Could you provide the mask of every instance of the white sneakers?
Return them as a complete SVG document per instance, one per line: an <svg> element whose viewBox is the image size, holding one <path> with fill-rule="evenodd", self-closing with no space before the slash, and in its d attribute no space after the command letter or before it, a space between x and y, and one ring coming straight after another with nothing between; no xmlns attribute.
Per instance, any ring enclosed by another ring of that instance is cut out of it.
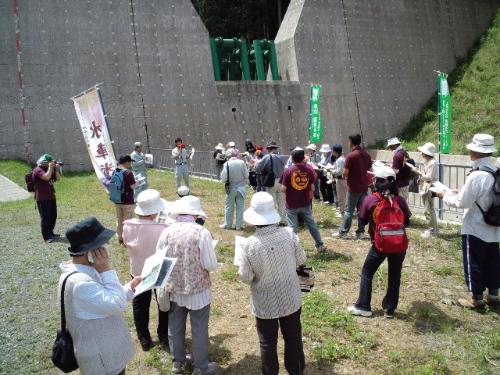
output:
<svg viewBox="0 0 500 375"><path fill-rule="evenodd" d="M367 317L371 317L372 315L372 311L368 311L359 309L357 308L353 305L347 307L347 309L350 314L358 316Z"/></svg>

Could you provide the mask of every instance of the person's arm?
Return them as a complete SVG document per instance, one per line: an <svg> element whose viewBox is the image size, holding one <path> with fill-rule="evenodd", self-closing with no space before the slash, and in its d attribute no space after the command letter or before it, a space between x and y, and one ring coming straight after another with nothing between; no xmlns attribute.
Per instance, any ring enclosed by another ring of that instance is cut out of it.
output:
<svg viewBox="0 0 500 375"><path fill-rule="evenodd" d="M437 168L437 164L435 163L433 163L429 165L429 169L427 173L428 174L422 174L424 173L420 172L420 180L430 182L432 182L436 180Z"/></svg>
<svg viewBox="0 0 500 375"><path fill-rule="evenodd" d="M180 155L180 151L179 148L176 147L172 149L172 158L175 158L173 159L178 160Z"/></svg>
<svg viewBox="0 0 500 375"><path fill-rule="evenodd" d="M126 174L125 175L124 178L131 189L134 189L138 187L139 186L139 182L136 182L136 181L132 172L128 171L124 173Z"/></svg>
<svg viewBox="0 0 500 375"><path fill-rule="evenodd" d="M288 169L286 169L281 176L279 180L280 186L280 190L284 193L286 193L287 189L287 180L289 173Z"/></svg>
<svg viewBox="0 0 500 375"><path fill-rule="evenodd" d="M345 179L347 179L349 175L349 171L351 167L352 161L351 163L351 159L349 155L347 155L345 159L345 162L342 174L342 177Z"/></svg>
<svg viewBox="0 0 500 375"><path fill-rule="evenodd" d="M402 157L400 152L396 152L393 157L392 167L397 175L402 168L402 166L404 157Z"/></svg>
<svg viewBox="0 0 500 375"><path fill-rule="evenodd" d="M412 215L412 214L408 206L406 201L403 197L399 196L397 197L399 205L404 214L405 218L405 221L404 226L407 227L410 225L410 218Z"/></svg>
<svg viewBox="0 0 500 375"><path fill-rule="evenodd" d="M364 199L360 209L358 213L358 218L360 222L363 226L368 224L370 219L371 211L374 205L378 203L378 200L373 195L369 195Z"/></svg>
<svg viewBox="0 0 500 375"><path fill-rule="evenodd" d="M227 169L228 169L227 165L228 161L225 163L224 163L222 168L221 175L221 182L226 182L228 177Z"/></svg>
<svg viewBox="0 0 500 375"><path fill-rule="evenodd" d="M256 173L261 173L268 169L267 165L269 164L269 155L266 155L257 163L255 169Z"/></svg>
<svg viewBox="0 0 500 375"><path fill-rule="evenodd" d="M242 257L241 258L240 267L239 265L238 274L239 276L242 281L248 284L252 283L255 277L250 261L248 258L247 254L244 252Z"/></svg>
<svg viewBox="0 0 500 375"><path fill-rule="evenodd" d="M37 177L45 181L49 181L53 178L54 174L54 170L56 169L56 166L54 162L50 162L48 166L48 170L45 173L41 174L40 172L36 174ZM56 178L54 179L57 179L58 175L58 173L56 173Z"/></svg>
<svg viewBox="0 0 500 375"><path fill-rule="evenodd" d="M349 170L348 168L344 168L342 174L343 179L347 179L349 175Z"/></svg>
<svg viewBox="0 0 500 375"><path fill-rule="evenodd" d="M216 256L215 251L213 246L212 237L210 233L206 228L202 228L200 235L199 245L200 251L200 260L203 268L208 271L213 271L217 270L218 265Z"/></svg>
<svg viewBox="0 0 500 375"><path fill-rule="evenodd" d="M442 191L437 193L437 196L443 198L443 202L453 207L460 208L473 208L478 198L476 191L476 184L470 175L467 179L465 183L459 191L458 193L452 192L444 192Z"/></svg>

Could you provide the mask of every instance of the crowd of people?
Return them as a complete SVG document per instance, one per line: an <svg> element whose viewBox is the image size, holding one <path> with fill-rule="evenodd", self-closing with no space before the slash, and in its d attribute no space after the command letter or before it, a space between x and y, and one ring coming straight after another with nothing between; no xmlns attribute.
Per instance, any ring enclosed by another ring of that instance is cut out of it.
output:
<svg viewBox="0 0 500 375"><path fill-rule="evenodd" d="M285 344L285 367L289 374L303 374L305 365L301 328L301 293L297 270L305 264L307 258L297 236L300 224L307 226L319 254L327 251L313 214L313 201L317 199L333 207L331 214L342 218L339 230L331 235L337 239L348 239L353 218L357 212L356 240L364 240L367 225L371 245L361 270L358 299L347 309L352 315L371 317L372 278L384 260L388 260L388 284L382 307L386 318L393 318L399 303L401 272L409 241L405 229L410 223L411 213L407 203L410 181L417 178L429 226L422 234L423 239L438 235L438 227L433 204L435 196L448 205L465 209L461 233L465 279L472 298L457 301L464 307L478 310L488 304L497 307L500 282L500 226L489 208L499 203L494 189L500 188L498 168L490 157L496 151L493 136L478 133L467 146L473 167L464 185L455 191L433 187L437 170L435 145L427 143L418 148L423 162L417 167L397 138L388 139L387 147L394 153L392 163L375 162L363 148L361 136L353 133L349 138L349 152L343 152L342 146L323 144L319 150L314 144L293 149L287 162L278 153L280 146L272 141L262 147L247 140L245 153L240 153L234 142L216 145L213 156L226 193L224 223L219 227L228 230L241 230L245 224L255 229L242 245L238 275L251 288L251 310L255 317L260 346L262 374L279 374L277 349L278 329L282 332ZM134 324L141 347L147 352L154 344L148 327L152 294L151 290L132 299L134 290L141 281L141 271L147 258L160 251L177 260L162 297L169 299L169 311L158 308L157 340L173 355L172 373L181 374L187 365L193 368L193 374L216 374L220 367L208 357L208 325L212 298L210 273L218 267L212 234L204 225L207 218L200 201L189 189L189 161L193 154L178 137L172 156L175 162L178 200L171 202L164 201L157 190L148 188L142 145L135 143L133 154L120 157L116 173L121 174L123 185L123 201L116 204L118 241L128 249L132 281L122 287L109 263L109 241L115 232L102 226L96 218L88 218L72 226L66 233L71 261L63 263L59 289L66 282L65 292L67 328L73 337L76 358L83 374L124 374L126 366L133 356L133 347L124 316L127 301L132 300ZM59 178L58 167L46 153L39 160L33 174L43 237L47 242L52 238L57 213L53 183ZM192 342L188 351L185 342L187 315L190 319ZM243 208L249 184L254 191L248 209Z"/></svg>

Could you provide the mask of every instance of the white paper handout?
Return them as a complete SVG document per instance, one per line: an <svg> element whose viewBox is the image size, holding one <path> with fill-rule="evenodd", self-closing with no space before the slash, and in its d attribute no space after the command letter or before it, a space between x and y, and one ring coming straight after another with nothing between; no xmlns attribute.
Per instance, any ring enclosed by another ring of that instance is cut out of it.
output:
<svg viewBox="0 0 500 375"><path fill-rule="evenodd" d="M445 185L438 181L434 181L429 189L429 190L433 192L444 191L447 193L451 193L451 189Z"/></svg>
<svg viewBox="0 0 500 375"><path fill-rule="evenodd" d="M240 236L235 236L235 249L234 260L233 264L236 266L240 266L243 255L243 251L244 247L246 244L247 238Z"/></svg>
<svg viewBox="0 0 500 375"><path fill-rule="evenodd" d="M141 275L143 279L136 288L134 295L134 297L148 290L155 288L164 288L166 285L168 280L178 258L173 258L165 257L166 249L164 251L160 251L146 259L145 263L142 270Z"/></svg>
<svg viewBox="0 0 500 375"><path fill-rule="evenodd" d="M151 165L153 164L154 158L152 154L144 154L144 160L146 164Z"/></svg>

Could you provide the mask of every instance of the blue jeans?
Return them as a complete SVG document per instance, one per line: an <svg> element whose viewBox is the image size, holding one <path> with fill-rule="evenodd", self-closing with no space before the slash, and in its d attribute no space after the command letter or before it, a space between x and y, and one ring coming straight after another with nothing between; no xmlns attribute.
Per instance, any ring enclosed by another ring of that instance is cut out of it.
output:
<svg viewBox="0 0 500 375"><path fill-rule="evenodd" d="M315 242L315 246L318 247L323 245L322 239L316 223L312 215L312 210L310 205L305 207L295 208L286 208L286 215L289 226L297 233L298 227L298 220L300 216L303 219L311 234Z"/></svg>
<svg viewBox="0 0 500 375"><path fill-rule="evenodd" d="M347 192L346 197L346 202L342 225L341 224L340 231L342 233L348 233L350 229L352 222L352 218L355 208L359 209L360 209L364 199L366 196L366 192L359 193ZM358 228L355 232L359 234L364 232L365 225L361 224L358 215Z"/></svg>
<svg viewBox="0 0 500 375"><path fill-rule="evenodd" d="M382 303L382 308L392 313L397 307L399 299L400 284L402 265L405 258L406 252L394 254L386 254L379 252L373 245L369 251L365 260L362 270L360 282L360 286L358 299L355 305L356 308L367 311L371 311L372 281L374 275L384 260L388 258L388 284L387 291Z"/></svg>
<svg viewBox="0 0 500 375"><path fill-rule="evenodd" d="M231 229L233 221L234 209L236 205L236 228L241 229L243 221L244 197L238 190L234 189L235 190L230 190L228 194L226 194L225 207L225 220L224 225L229 229Z"/></svg>

